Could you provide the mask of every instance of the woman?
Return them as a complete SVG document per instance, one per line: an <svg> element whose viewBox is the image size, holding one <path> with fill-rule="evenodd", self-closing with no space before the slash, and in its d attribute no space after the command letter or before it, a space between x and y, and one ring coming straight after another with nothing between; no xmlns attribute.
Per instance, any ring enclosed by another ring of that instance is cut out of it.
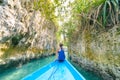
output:
<svg viewBox="0 0 120 80"><path fill-rule="evenodd" d="M57 52L57 56L59 62L60 60L60 62L65 60L65 55L63 47L63 44L60 43L59 46L60 48Z"/></svg>

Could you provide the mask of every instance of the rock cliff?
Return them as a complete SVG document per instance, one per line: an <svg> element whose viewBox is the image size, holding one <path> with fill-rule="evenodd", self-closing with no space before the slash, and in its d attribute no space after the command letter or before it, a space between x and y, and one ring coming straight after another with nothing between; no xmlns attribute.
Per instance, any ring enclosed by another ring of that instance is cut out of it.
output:
<svg viewBox="0 0 120 80"><path fill-rule="evenodd" d="M92 71L99 75L105 80L120 80L119 73L120 75L120 60L119 62L120 56L120 48L119 50L120 46L120 29L119 24L115 26L107 31L99 33L95 33L95 31L93 34L92 30L88 35L88 31L87 33L79 34L81 35L77 35L75 36L79 38L73 42L69 45L69 49L71 50L70 54L72 61L76 62L80 66L86 69L87 70Z"/></svg>
<svg viewBox="0 0 120 80"><path fill-rule="evenodd" d="M40 11L38 11L34 10L33 0L0 0L0 56L5 57L5 58L9 56L11 60L12 58L13 60L13 56L19 57L19 56L23 55L23 57L30 58L34 58L34 56L39 57L37 56L44 55L48 55L53 52L56 46L56 34L57 28L52 20L49 20L42 16ZM38 55L34 53L38 53L41 55L35 56ZM0 62L1 61L3 63L1 58ZM17 62L19 62L18 60ZM33 57L30 57L31 56Z"/></svg>

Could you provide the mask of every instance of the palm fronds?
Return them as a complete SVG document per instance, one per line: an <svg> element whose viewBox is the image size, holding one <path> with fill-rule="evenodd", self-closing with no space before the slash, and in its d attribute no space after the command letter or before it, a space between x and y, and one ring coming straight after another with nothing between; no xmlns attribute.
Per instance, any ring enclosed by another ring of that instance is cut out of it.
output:
<svg viewBox="0 0 120 80"><path fill-rule="evenodd" d="M118 0L106 0L105 2L100 5L101 6L99 10L97 19L104 27L105 28L109 29L110 28L114 26L114 25L119 23L118 14L119 16L119 4Z"/></svg>

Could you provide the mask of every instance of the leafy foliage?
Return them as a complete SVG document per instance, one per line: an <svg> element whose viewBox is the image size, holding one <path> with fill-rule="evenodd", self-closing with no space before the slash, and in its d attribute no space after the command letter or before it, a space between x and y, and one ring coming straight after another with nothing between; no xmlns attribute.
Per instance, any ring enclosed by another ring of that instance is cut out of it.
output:
<svg viewBox="0 0 120 80"><path fill-rule="evenodd" d="M118 23L119 23L118 17L119 5L118 0L107 0L101 5L103 6L99 9L101 9L99 13L98 19L102 18L102 23L106 28L110 26L112 26Z"/></svg>
<svg viewBox="0 0 120 80"><path fill-rule="evenodd" d="M93 20L91 21L95 22L93 24L96 29L96 25L102 27L106 28L107 29L108 29L114 25L118 23L119 23L119 18L118 20L119 14L119 0L98 0L100 1L96 0L91 0L93 1L87 0L76 0L77 2L78 3L74 6L76 7L74 10L75 12L84 18L88 20L87 21Z"/></svg>
<svg viewBox="0 0 120 80"><path fill-rule="evenodd" d="M44 15L47 19L51 19L55 18L55 10L58 5L59 7L59 1L57 0L38 0L34 1L34 8L35 10L39 10L42 14L43 17Z"/></svg>

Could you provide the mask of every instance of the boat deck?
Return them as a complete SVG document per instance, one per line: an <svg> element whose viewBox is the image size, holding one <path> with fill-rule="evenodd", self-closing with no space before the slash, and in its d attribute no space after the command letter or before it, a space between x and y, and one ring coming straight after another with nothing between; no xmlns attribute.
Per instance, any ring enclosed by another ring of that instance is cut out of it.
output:
<svg viewBox="0 0 120 80"><path fill-rule="evenodd" d="M24 78L23 80L85 80L85 79L72 65L66 60L63 62L55 61L45 66L41 69L38 70Z"/></svg>
<svg viewBox="0 0 120 80"><path fill-rule="evenodd" d="M74 75L73 77L71 73L69 70L65 65L66 64L60 63L58 64L57 64L53 67L47 71L35 80L67 80L68 78L72 80L76 80L74 79ZM46 75L47 75L47 76L46 77Z"/></svg>

